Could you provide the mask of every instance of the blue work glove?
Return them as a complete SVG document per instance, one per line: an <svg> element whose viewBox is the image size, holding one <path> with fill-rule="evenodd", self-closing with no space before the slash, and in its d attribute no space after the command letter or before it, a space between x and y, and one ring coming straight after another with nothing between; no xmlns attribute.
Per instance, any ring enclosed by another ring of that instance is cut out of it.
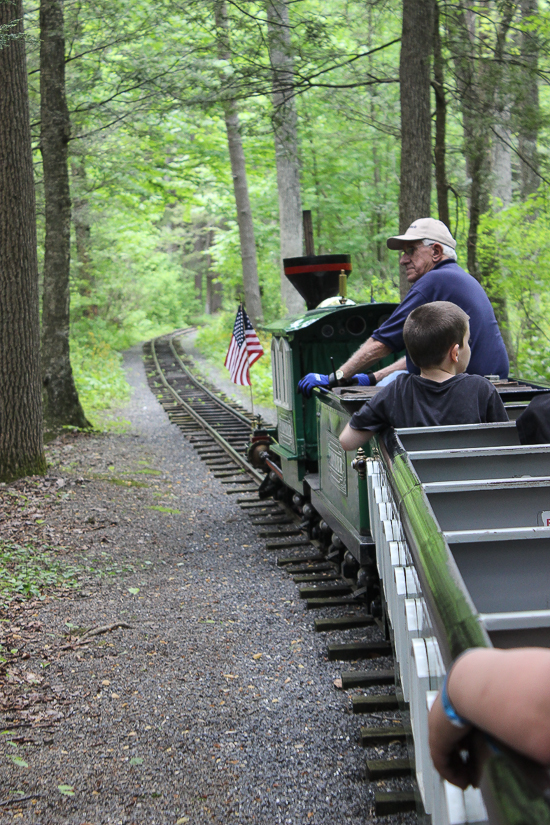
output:
<svg viewBox="0 0 550 825"><path fill-rule="evenodd" d="M330 376L316 373L308 373L305 377L300 380L298 384L298 391L303 394L306 398L310 398L313 388L320 387L327 389L329 388L329 377Z"/></svg>
<svg viewBox="0 0 550 825"><path fill-rule="evenodd" d="M365 386L375 386L377 382L374 373L370 372L365 374L356 374L352 376L351 383L356 385Z"/></svg>

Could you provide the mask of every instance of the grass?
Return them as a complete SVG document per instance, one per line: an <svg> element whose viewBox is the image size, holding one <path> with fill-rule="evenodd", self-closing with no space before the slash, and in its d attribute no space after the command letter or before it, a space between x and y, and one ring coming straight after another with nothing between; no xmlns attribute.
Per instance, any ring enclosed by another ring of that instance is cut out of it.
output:
<svg viewBox="0 0 550 825"><path fill-rule="evenodd" d="M40 599L44 598L45 591L57 587L73 587L77 585L77 568L56 559L52 549L43 545L36 545L31 542L21 545L0 540L0 600L4 606L15 597L29 598L34 597Z"/></svg>

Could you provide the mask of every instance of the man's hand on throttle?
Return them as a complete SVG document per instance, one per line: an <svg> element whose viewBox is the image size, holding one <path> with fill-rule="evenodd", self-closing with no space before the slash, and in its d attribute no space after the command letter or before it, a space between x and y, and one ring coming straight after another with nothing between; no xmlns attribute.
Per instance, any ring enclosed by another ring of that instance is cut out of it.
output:
<svg viewBox="0 0 550 825"><path fill-rule="evenodd" d="M305 377L300 380L298 384L298 391L303 394L306 398L310 398L312 390L316 387L328 389L330 385L329 382L329 376L327 375L315 373L308 373Z"/></svg>

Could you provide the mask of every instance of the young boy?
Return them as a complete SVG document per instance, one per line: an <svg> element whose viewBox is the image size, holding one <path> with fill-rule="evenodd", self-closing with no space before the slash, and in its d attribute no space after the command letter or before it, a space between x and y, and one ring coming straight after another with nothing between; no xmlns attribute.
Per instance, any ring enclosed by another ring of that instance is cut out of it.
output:
<svg viewBox="0 0 550 825"><path fill-rule="evenodd" d="M503 404L494 386L485 377L465 374L470 358L469 335L469 319L466 313L454 303L439 301L420 306L412 311L405 322L403 333L405 344L412 362L421 370L420 375L408 374L398 376L394 382L383 388L358 411L352 417L340 436L340 443L345 450L353 450L364 444L377 432L389 426L397 428L457 424L487 423L509 421Z"/></svg>

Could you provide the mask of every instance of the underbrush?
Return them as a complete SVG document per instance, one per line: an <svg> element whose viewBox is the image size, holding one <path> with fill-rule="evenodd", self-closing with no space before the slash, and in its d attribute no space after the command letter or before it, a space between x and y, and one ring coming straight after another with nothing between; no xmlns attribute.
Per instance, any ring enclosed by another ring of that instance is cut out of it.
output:
<svg viewBox="0 0 550 825"><path fill-rule="evenodd" d="M97 339L93 332L88 332L88 338L71 341L71 362L75 381L81 403L89 420L94 424L100 423L102 428L109 425L104 416L105 411L129 401L130 388L126 380L122 363L122 357L107 341Z"/></svg>
<svg viewBox="0 0 550 825"><path fill-rule="evenodd" d="M230 342L235 320L235 313L224 312L207 319L203 326L199 328L195 341L195 345L208 362L222 369ZM250 375L254 400L257 404L273 407L273 396L271 366L271 335L257 331L258 336L264 349L264 354L250 369Z"/></svg>
<svg viewBox="0 0 550 825"><path fill-rule="evenodd" d="M47 590L59 587L75 587L77 583L77 568L56 558L53 550L49 547L31 542L22 545L0 540L0 603L2 607L14 598L19 597L28 598L32 597L42 599Z"/></svg>

